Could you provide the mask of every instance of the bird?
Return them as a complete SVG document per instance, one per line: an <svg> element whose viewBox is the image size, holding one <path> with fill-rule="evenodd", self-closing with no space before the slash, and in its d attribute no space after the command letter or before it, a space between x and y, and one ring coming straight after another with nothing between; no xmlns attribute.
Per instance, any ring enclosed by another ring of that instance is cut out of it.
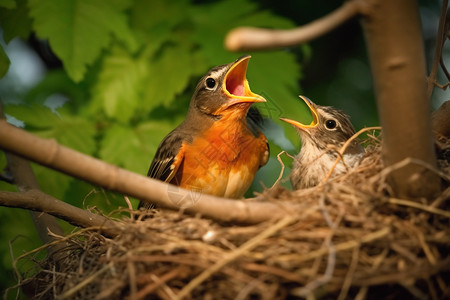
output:
<svg viewBox="0 0 450 300"><path fill-rule="evenodd" d="M283 118L279 119L294 126L299 134L302 144L299 152L294 159L290 176L291 184L294 190L310 188L318 185L325 179L335 163L339 155L338 150L356 133L348 115L341 110L330 106L321 106L316 104L304 95L299 97L305 102L312 114L313 119L311 123L307 125L291 119ZM356 139L350 143L339 162L335 167L332 174L334 176L344 173L358 164L365 152L359 141Z"/></svg>
<svg viewBox="0 0 450 300"><path fill-rule="evenodd" d="M265 98L251 91L246 75L248 65L251 55L245 55L230 63L218 66L211 69L199 80L190 102L186 117L183 122L179 125L162 140L150 165L147 176L190 190L211 195L229 198L241 198L250 186L258 169L266 164L269 158L269 147L267 139L261 129L262 115L251 104L266 102ZM139 208L143 207L148 209L156 207L151 204L140 202Z"/></svg>

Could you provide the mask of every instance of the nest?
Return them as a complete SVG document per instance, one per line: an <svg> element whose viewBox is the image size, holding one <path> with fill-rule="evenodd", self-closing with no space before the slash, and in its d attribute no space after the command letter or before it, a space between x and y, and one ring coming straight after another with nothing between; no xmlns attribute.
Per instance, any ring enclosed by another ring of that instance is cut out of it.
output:
<svg viewBox="0 0 450 300"><path fill-rule="evenodd" d="M37 264L38 272L18 284L28 287L37 299L241 299L395 299L400 298L441 299L450 297L450 225L449 200L450 192L448 188L436 199L421 202L390 198L385 178L391 170L382 167L379 145L371 145L365 158L357 168L318 187L305 190L291 191L279 186L263 193L265 201L273 201L290 207L284 218L250 226L218 223L212 220L164 210L155 211L151 218L141 221L131 217L120 219L122 233L113 238L107 238L94 229L82 229L68 237L60 237L60 250ZM449 175L448 156L436 172Z"/></svg>

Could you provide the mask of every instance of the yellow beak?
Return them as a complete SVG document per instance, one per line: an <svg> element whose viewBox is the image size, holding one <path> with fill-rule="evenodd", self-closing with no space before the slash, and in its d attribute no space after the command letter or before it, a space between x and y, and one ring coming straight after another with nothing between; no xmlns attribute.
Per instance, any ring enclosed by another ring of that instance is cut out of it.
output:
<svg viewBox="0 0 450 300"><path fill-rule="evenodd" d="M250 89L249 84L246 78L246 74L248 63L251 57L252 56L247 55L242 57L235 61L231 67L227 72L224 78L222 88L223 92L230 98L230 101L227 101L227 107L240 103L247 103L266 102L266 99L259 95L254 93Z"/></svg>
<svg viewBox="0 0 450 300"><path fill-rule="evenodd" d="M316 127L318 124L318 114L314 104L310 99L305 96L298 96L306 103L312 114L313 119L311 123L308 125L306 125L294 120L285 118L281 118L279 119L290 124L300 129L307 130L307 129Z"/></svg>

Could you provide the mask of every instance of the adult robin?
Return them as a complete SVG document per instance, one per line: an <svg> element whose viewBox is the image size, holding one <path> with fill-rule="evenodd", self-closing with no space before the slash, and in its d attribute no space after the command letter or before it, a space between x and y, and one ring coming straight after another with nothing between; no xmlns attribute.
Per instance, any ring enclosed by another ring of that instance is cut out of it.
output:
<svg viewBox="0 0 450 300"><path fill-rule="evenodd" d="M251 184L258 169L267 163L269 156L269 149L266 137L259 128L258 123L262 119L258 111L249 107L254 103L266 101L263 97L251 91L246 76L250 56L244 56L231 63L212 68L198 83L190 102L189 108L185 120L163 139L150 166L147 176L158 179L183 188L212 195L230 198L238 198L242 197ZM152 206L141 202L139 207L151 208Z"/></svg>
<svg viewBox="0 0 450 300"><path fill-rule="evenodd" d="M291 183L294 189L302 189L312 187L318 185L327 176L334 164L339 154L338 152L347 140L355 134L355 130L350 120L349 116L342 111L333 107L327 106L321 106L314 103L308 98L304 96L299 97L306 103L312 114L313 119L309 126L294 120L283 118L279 119L294 126L299 134L302 141L302 145L299 154L295 157L290 177ZM356 139L350 143L333 172L333 176L346 172L350 168L354 167L360 160L364 153L364 149Z"/></svg>

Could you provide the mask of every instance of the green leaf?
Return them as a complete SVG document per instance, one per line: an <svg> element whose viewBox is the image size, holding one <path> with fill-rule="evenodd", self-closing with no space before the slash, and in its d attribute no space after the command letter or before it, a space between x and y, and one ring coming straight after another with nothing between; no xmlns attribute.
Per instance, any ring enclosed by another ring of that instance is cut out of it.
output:
<svg viewBox="0 0 450 300"><path fill-rule="evenodd" d="M107 131L101 142L101 149L99 153L100 158L103 160L141 174L146 174L147 170L160 142L175 126L167 122L145 122L134 128L120 125L112 125Z"/></svg>
<svg viewBox="0 0 450 300"><path fill-rule="evenodd" d="M26 128L32 130L32 131L47 130L52 127L57 123L60 122L60 118L48 108L44 106L40 105L27 106L25 105L8 105L4 107L5 113L6 113L25 123Z"/></svg>
<svg viewBox="0 0 450 300"><path fill-rule="evenodd" d="M86 71L87 65L92 64L98 57L103 49L109 45L111 38L111 34L114 34L127 43L130 48L135 49L137 46L130 37L132 34L127 25L127 19L123 11L129 1L119 1L109 2L101 0L68 0L64 1L42 0L29 0L30 12L34 22L34 27L38 35L42 38L48 38L51 46L53 50L63 62L65 68L71 78L77 82L83 78Z"/></svg>
<svg viewBox="0 0 450 300"><path fill-rule="evenodd" d="M27 39L31 31L31 20L29 17L29 13L26 0L16 0L14 9L6 9L0 8L0 25L2 28L5 42L9 43L12 39L16 37L20 37L24 39Z"/></svg>
<svg viewBox="0 0 450 300"><path fill-rule="evenodd" d="M148 67L148 77L146 81L144 105L145 110L149 111L153 108L161 104L165 106L171 105L176 96L180 94L187 86L192 75L198 75L198 69L204 70L206 65L197 59L197 55L191 52L188 46L181 44L177 46L171 45L164 47L160 56L151 61Z"/></svg>
<svg viewBox="0 0 450 300"><path fill-rule="evenodd" d="M14 0L0 0L0 7L3 7L8 9L12 9L16 8L16 4Z"/></svg>
<svg viewBox="0 0 450 300"><path fill-rule="evenodd" d="M224 64L232 61L245 53L235 53L227 51L223 46L226 35L230 30L238 26L251 26L281 28L287 28L294 27L293 23L287 19L275 15L267 11L258 11L258 6L253 2L237 0L227 0L220 2L194 6L190 7L189 14L193 16L192 18L195 25L195 30L192 38L199 44L207 62L213 65Z"/></svg>
<svg viewBox="0 0 450 300"><path fill-rule="evenodd" d="M129 121L137 108L139 103L142 98L142 93L145 77L148 71L144 59L140 57L136 58L132 57L123 49L119 47L115 47L110 54L103 61L98 81L93 89L93 106L101 104L107 116L125 123Z"/></svg>
<svg viewBox="0 0 450 300"><path fill-rule="evenodd" d="M8 57L4 51L3 47L0 44L0 78L4 76L7 72L9 68L10 62L9 58Z"/></svg>
<svg viewBox="0 0 450 300"><path fill-rule="evenodd" d="M186 13L189 6L188 1L184 0L175 1L155 0L150 1L146 0L135 0L131 12L131 17L130 19L133 27L146 32L152 31L153 28L157 27L161 28L164 27L172 29L178 24L182 22L189 17Z"/></svg>

